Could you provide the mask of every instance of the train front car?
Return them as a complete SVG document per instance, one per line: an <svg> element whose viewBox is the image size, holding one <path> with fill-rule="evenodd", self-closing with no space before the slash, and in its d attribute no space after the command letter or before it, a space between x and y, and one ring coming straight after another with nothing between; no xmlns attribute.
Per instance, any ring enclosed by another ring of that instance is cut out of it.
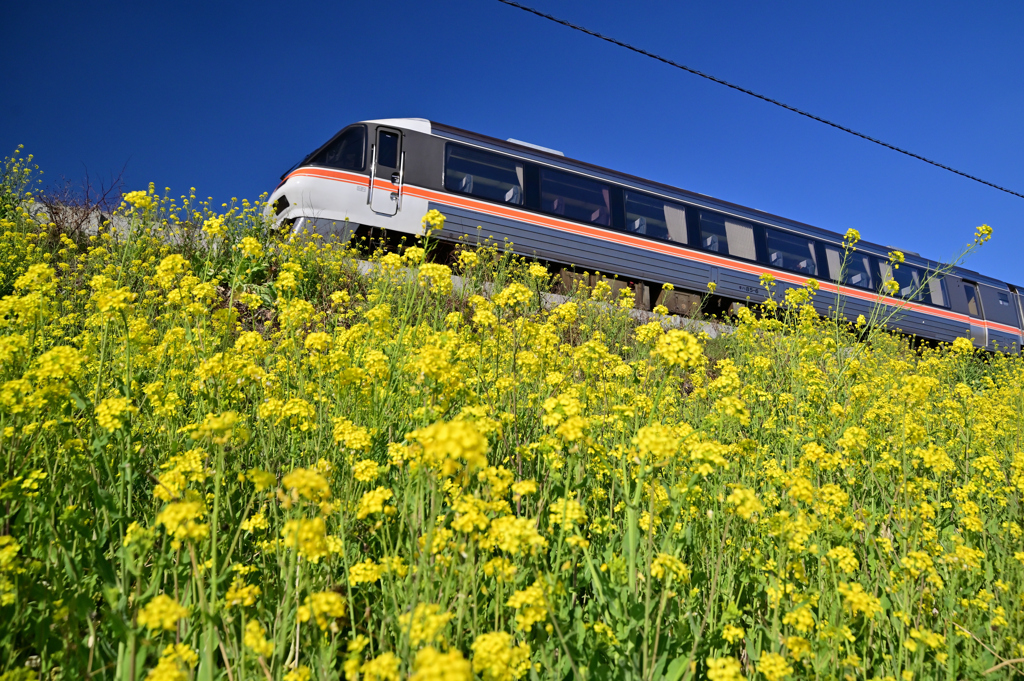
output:
<svg viewBox="0 0 1024 681"><path fill-rule="evenodd" d="M360 122L346 127L282 177L282 181L269 198L266 214L275 216L280 227L298 233L303 231L346 238L361 226L414 235L421 233L421 220L427 209L427 201L406 192L410 167L414 173L422 166L415 162L415 139L429 138L430 123L422 119L387 119Z"/></svg>

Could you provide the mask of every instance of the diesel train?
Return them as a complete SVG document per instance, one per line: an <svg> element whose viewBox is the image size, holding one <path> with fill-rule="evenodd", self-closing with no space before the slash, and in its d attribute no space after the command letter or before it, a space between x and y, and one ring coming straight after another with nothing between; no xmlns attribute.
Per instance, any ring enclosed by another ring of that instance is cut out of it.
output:
<svg viewBox="0 0 1024 681"><path fill-rule="evenodd" d="M843 313L851 318L868 313L878 302L897 309L891 327L933 342L969 337L977 347L1018 353L1024 339L1024 289L960 267L950 269L906 251L905 263L894 270L889 264L887 247L861 240L843 264L842 234L565 157L561 152L516 140L502 140L422 119L403 118L365 121L349 125L283 175L267 204L267 213L295 229L347 237L359 229L413 235L422 234L421 217L433 208L447 216L443 229L433 235L446 243L490 238L500 245L510 241L517 253L551 263L595 270L656 291L666 282L683 291L704 292L712 281L719 301L764 301L768 292L760 283L762 273L772 274L779 289L802 286L811 278L821 283L814 304L824 315L841 295Z"/></svg>

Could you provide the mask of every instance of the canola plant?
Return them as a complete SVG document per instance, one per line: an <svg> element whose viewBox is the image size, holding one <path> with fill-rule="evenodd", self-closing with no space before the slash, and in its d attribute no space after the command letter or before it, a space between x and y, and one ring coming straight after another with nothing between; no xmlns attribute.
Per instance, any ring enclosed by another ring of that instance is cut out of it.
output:
<svg viewBox="0 0 1024 681"><path fill-rule="evenodd" d="M96 235L74 240L33 210L30 166L17 155L6 162L0 204L0 504L0 679L218 679L416 681L551 679L858 679L1003 678L1024 671L1024 554L1020 507L1024 484L1024 365L1017 356L978 353L968 341L921 348L874 325L819 317L811 306L815 282L737 316L735 333L719 340L628 316L631 298L612 298L606 285L579 290L556 307L542 303L553 282L546 268L493 247L462 247L448 263L431 262L429 240L372 256L370 272L358 268L366 244L273 236L257 202L214 208L191 192L177 199L150 190L129 193L117 215ZM424 219L428 233L444 219L434 212Z"/></svg>

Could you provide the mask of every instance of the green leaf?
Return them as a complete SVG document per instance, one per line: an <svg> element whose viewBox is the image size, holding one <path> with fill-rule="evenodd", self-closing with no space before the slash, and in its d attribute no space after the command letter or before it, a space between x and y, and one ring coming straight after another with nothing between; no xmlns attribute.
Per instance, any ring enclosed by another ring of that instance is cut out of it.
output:
<svg viewBox="0 0 1024 681"><path fill-rule="evenodd" d="M686 670L688 658L683 656L680 656L676 658L669 664L662 681L679 681L682 677Z"/></svg>

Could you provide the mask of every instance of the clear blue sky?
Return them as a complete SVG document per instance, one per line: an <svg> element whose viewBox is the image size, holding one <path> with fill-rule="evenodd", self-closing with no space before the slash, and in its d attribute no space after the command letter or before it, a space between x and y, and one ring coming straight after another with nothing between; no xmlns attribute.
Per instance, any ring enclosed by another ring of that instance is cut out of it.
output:
<svg viewBox="0 0 1024 681"><path fill-rule="evenodd" d="M563 150L567 155L842 232L857 227L865 238L944 260L957 252L983 221L995 227L994 239L966 265L1024 286L1024 201L907 158L685 73L489 0L392 1L382 2L218 3L4 2L0 19L7 29L0 45L0 153L22 142L51 179L106 176L125 165L128 190L153 182L181 194L191 186L219 201L254 196L273 188L280 173L347 123L375 117L425 117L501 138L511 137ZM1024 2L720 2L529 0L540 8L1024 193Z"/></svg>

